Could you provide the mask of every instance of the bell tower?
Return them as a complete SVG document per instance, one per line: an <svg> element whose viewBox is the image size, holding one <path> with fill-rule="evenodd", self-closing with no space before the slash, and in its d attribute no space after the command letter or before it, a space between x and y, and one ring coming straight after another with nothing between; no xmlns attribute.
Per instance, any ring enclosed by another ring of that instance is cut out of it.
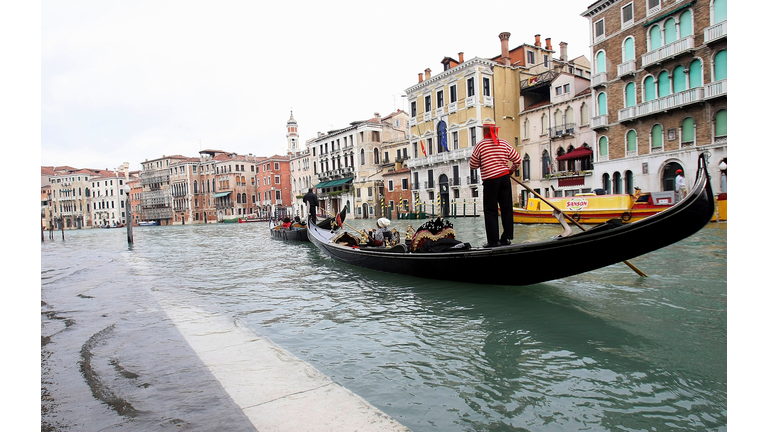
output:
<svg viewBox="0 0 768 432"><path fill-rule="evenodd" d="M293 116L292 109L291 114L286 126L287 130L287 153L295 153L299 152L299 142L298 125L296 121Z"/></svg>

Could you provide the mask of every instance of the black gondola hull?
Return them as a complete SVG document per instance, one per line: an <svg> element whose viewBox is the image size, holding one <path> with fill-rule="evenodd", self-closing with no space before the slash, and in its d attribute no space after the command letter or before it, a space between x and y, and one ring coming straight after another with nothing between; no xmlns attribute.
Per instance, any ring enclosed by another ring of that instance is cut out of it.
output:
<svg viewBox="0 0 768 432"><path fill-rule="evenodd" d="M310 241L331 257L340 261L364 268L419 277L485 284L514 285L528 285L571 276L618 263L657 250L686 238L695 233L710 222L714 211L714 200L705 161L700 157L696 183L687 197L671 208L636 222L615 226L608 224L598 225L584 232L575 233L568 237L492 248L475 248L463 251L435 253L398 253L355 248L334 244L331 240L334 234L310 223L308 228ZM551 265L554 260L558 265Z"/></svg>

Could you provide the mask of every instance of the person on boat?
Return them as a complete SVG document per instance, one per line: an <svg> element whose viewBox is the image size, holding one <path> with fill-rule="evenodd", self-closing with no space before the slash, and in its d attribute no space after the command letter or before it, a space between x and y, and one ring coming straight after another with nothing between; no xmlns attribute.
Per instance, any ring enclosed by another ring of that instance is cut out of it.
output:
<svg viewBox="0 0 768 432"><path fill-rule="evenodd" d="M290 229L292 225L291 220L288 216L283 219L282 228L286 229Z"/></svg>
<svg viewBox="0 0 768 432"><path fill-rule="evenodd" d="M316 194L314 193L313 188L309 188L308 192L303 196L303 202L307 204L309 208L309 217L312 222L316 224L317 223L316 214L316 207L319 206L319 200Z"/></svg>
<svg viewBox="0 0 768 432"><path fill-rule="evenodd" d="M683 171L679 168L676 172L677 175L675 181L675 188L677 201L682 200L687 194L687 188L685 179Z"/></svg>
<svg viewBox="0 0 768 432"><path fill-rule="evenodd" d="M513 208L511 183L508 177L513 174L522 161L518 152L505 140L498 138L498 128L493 121L483 124L483 139L475 147L470 159L470 168L475 169L479 168L483 185L483 203L484 219L488 243L483 247L493 247L510 244L513 237ZM499 234L498 210L500 208L503 232L500 238Z"/></svg>
<svg viewBox="0 0 768 432"><path fill-rule="evenodd" d="M382 217L377 220L377 230L373 234L371 238L371 242L372 246L385 246L385 239L387 238L392 239L392 232L389 228L390 220Z"/></svg>

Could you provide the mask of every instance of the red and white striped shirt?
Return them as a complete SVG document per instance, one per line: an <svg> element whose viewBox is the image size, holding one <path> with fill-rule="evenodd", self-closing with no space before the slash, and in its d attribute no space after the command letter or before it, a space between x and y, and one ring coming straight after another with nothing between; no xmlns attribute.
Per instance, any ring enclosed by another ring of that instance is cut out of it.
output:
<svg viewBox="0 0 768 432"><path fill-rule="evenodd" d="M510 170L514 171L521 163L522 160L518 152L506 141L502 139L498 139L498 144L491 138L485 138L476 145L474 150L470 159L470 168L475 169L480 168L481 179L485 180L499 177L510 174ZM511 170L508 164L510 160L512 164Z"/></svg>

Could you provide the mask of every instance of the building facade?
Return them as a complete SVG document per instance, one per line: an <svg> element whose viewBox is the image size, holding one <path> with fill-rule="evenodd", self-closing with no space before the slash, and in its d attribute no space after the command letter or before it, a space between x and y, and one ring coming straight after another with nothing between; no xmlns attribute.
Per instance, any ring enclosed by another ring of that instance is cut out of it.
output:
<svg viewBox="0 0 768 432"><path fill-rule="evenodd" d="M676 169L685 171L689 188L694 180L699 153L707 154L710 173L717 173L719 165L727 160L727 23L726 0L681 1L669 0L602 0L594 3L582 14L589 22L593 69L592 81L593 115L591 126L595 133L596 158L594 174L600 187L612 193L631 193L635 187L651 191L673 190ZM722 191L725 187L725 173L720 176L713 174L713 187Z"/></svg>

